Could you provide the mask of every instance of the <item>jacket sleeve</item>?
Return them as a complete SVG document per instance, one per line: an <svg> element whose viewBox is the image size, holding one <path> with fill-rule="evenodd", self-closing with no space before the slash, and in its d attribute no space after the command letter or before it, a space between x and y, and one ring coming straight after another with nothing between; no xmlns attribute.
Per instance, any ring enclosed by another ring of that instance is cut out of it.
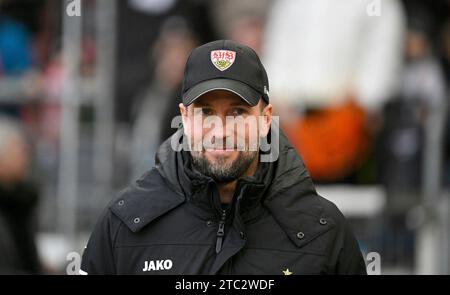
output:
<svg viewBox="0 0 450 295"><path fill-rule="evenodd" d="M344 220L343 228L341 232L341 238L340 236L341 243L338 243L341 245L338 252L336 267L336 274L341 275L367 275L365 261L359 248L358 243L347 223Z"/></svg>
<svg viewBox="0 0 450 295"><path fill-rule="evenodd" d="M107 208L101 216L94 229L84 250L80 271L80 274L84 275L103 274L115 274L116 272L115 260L113 251L116 237L122 222Z"/></svg>

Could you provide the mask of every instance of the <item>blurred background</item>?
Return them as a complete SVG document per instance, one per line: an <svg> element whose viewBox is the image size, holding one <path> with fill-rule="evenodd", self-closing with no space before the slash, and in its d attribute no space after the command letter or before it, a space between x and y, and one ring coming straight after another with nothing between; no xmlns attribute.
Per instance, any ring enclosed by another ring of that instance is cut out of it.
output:
<svg viewBox="0 0 450 295"><path fill-rule="evenodd" d="M118 192L154 165L154 154L160 143L175 131L170 126L172 118L177 115L184 64L191 48L216 39L232 39L254 48L259 54L268 72L272 104L290 141L302 156L320 194L336 203L347 217L357 237L364 255L374 251L381 255L381 274L450 274L450 122L448 115L450 64L450 1L446 0L245 0L0 0L0 272L65 274L76 257L68 253L81 254L97 218Z"/></svg>

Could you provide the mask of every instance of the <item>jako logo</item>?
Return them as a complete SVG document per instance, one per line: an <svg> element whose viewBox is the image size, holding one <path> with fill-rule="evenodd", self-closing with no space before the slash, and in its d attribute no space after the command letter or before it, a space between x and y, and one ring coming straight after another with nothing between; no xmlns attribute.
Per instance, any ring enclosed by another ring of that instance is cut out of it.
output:
<svg viewBox="0 0 450 295"><path fill-rule="evenodd" d="M165 260L160 260L152 261L154 260L146 261L144 263L144 267L142 271L146 272L147 271L152 271L167 270L171 269L173 264L172 261L173 260L167 259Z"/></svg>

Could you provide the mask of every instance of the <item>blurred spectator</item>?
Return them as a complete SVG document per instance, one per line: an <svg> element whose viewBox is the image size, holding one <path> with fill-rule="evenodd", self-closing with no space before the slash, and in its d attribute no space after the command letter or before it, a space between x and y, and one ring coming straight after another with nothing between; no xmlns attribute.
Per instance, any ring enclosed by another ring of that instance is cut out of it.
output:
<svg viewBox="0 0 450 295"><path fill-rule="evenodd" d="M404 19L402 7L397 0L383 1L380 16L368 16L367 6L374 1L350 0L346 1L320 0L279 0L274 4L266 26L266 36L263 48L264 61L272 78L270 87L272 100L279 115L287 134L304 159L313 179L320 181L336 181L344 179L353 173L363 164L371 146L369 128L375 127L375 122L371 121L377 114L387 100L395 94L401 63L404 29Z"/></svg>
<svg viewBox="0 0 450 295"><path fill-rule="evenodd" d="M0 253L0 271L11 273L40 273L40 266L35 243L35 229L36 223L34 212L38 200L37 189L27 181L27 172L29 164L29 151L25 138L18 125L10 119L0 118L0 231L2 232L0 250L5 252Z"/></svg>
<svg viewBox="0 0 450 295"><path fill-rule="evenodd" d="M131 107L133 103L132 99L138 97L138 95L153 78L152 76L155 71L155 60L148 57L148 50L149 44L153 44L157 38L162 26L166 20L172 16L177 15L182 17L191 25L200 41L209 41L214 37L214 33L211 29L210 20L208 14L210 4L210 0L124 0L118 2L118 23L117 38L118 46L117 50L118 60L117 66L116 89L117 97L116 106L118 122L130 123Z"/></svg>
<svg viewBox="0 0 450 295"><path fill-rule="evenodd" d="M255 50L258 54L261 54L264 34L265 21L273 0L250 0L246 1L236 0L215 0L211 6L211 10L212 20L220 39L228 39L233 40L250 47Z"/></svg>
<svg viewBox="0 0 450 295"><path fill-rule="evenodd" d="M148 87L135 101L134 109L135 119L133 131L133 151L132 156L133 162L131 166L134 169L133 176L139 176L154 165L154 161L153 157L157 149L162 142L177 130L170 127L173 118L179 115L177 106L180 101L180 91L184 68L188 55L197 43L196 39L184 19L180 17L171 17L164 24L161 29L159 36L152 49L152 56L155 63L155 72L153 80Z"/></svg>
<svg viewBox="0 0 450 295"><path fill-rule="evenodd" d="M427 114L446 106L446 87L443 72L433 47L433 43L429 36L431 36L432 18L425 7L417 7L413 10L409 9L408 30L404 46L405 65L401 76L399 93L398 97L387 105L384 121L385 125L382 132L381 140L381 160L380 175L382 182L389 190L402 191L417 191L420 187L421 179L423 136L424 119Z"/></svg>
<svg viewBox="0 0 450 295"><path fill-rule="evenodd" d="M440 8L438 1L430 2L414 1L404 1L407 15L407 31L404 49L404 66L400 77L399 94L385 106L383 128L379 137L379 177L386 190L388 198L387 206L383 218L383 234L380 239L382 243L385 262L394 265L402 265L410 267L414 266L415 234L418 220L411 209L420 201L424 168L426 138L425 133L431 131L425 129L427 118L446 107L446 85L443 69L439 62L437 47L440 28L442 20L439 16L442 12L449 10Z"/></svg>
<svg viewBox="0 0 450 295"><path fill-rule="evenodd" d="M441 46L442 50L442 61L444 68L446 78L447 92L447 96L450 91L450 19L448 19L442 31L442 42ZM445 147L445 162L446 160L444 178L445 176L445 184L448 188L450 185L450 118L447 117L446 129L445 140L446 138Z"/></svg>
<svg viewBox="0 0 450 295"><path fill-rule="evenodd" d="M25 26L9 17L0 17L0 59L1 65L0 67L3 75L20 75L30 68L31 64L31 57L30 38L29 33Z"/></svg>
<svg viewBox="0 0 450 295"><path fill-rule="evenodd" d="M439 35L440 39L440 43L439 45L441 56L441 60L443 67L445 75L445 79L447 88L447 99L450 92L450 18L447 18L446 22L442 25L441 31ZM450 117L447 116L445 140L445 166L444 179L446 187L450 187ZM449 3L447 11L450 9L450 1Z"/></svg>
<svg viewBox="0 0 450 295"><path fill-rule="evenodd" d="M419 100L426 106L430 108L435 107L439 107L443 105L445 97L445 81L442 69L436 56L434 53L426 31L421 30L419 27L411 27L408 32L405 54L406 60L406 65L402 77L400 95L409 100Z"/></svg>

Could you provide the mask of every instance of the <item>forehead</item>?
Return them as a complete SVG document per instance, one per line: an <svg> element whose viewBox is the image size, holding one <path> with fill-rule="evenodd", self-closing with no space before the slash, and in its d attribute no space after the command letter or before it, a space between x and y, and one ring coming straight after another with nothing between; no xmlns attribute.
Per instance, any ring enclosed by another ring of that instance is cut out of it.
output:
<svg viewBox="0 0 450 295"><path fill-rule="evenodd" d="M195 100L192 105L195 107L209 106L210 107L219 107L232 106L236 105L245 106L250 108L251 106L246 103L241 97L232 92L225 90L214 90L204 94Z"/></svg>

